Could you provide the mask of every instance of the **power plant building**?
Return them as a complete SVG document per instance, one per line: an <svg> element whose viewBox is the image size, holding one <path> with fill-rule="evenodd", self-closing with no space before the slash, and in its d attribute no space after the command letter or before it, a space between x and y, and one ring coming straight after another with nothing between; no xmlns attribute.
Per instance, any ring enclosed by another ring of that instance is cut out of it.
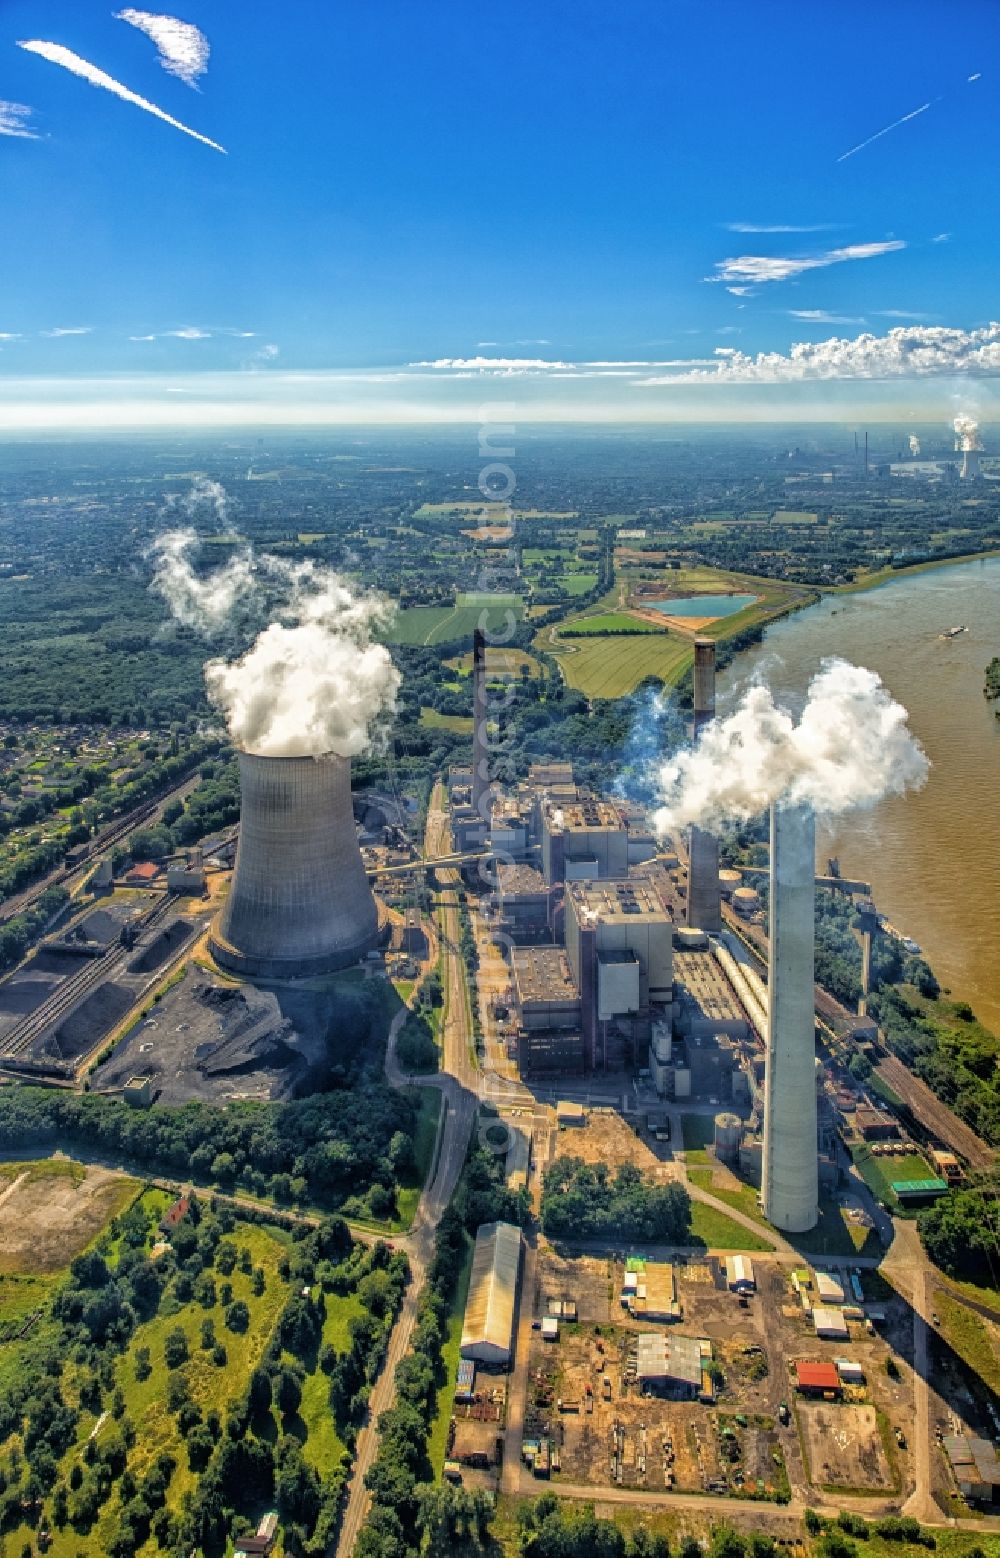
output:
<svg viewBox="0 0 1000 1558"><path fill-rule="evenodd" d="M590 796L560 804L548 797L542 809L542 868L547 886L577 880L605 880L627 877L629 861L629 835L619 809L611 803Z"/></svg>
<svg viewBox="0 0 1000 1558"><path fill-rule="evenodd" d="M656 894L643 882L624 880L566 882L565 951L580 995L585 1061L590 1070L608 1063L608 1039L620 1038L633 1045L640 1039L649 1040L653 1007L669 1020L672 997L672 923Z"/></svg>
<svg viewBox="0 0 1000 1558"><path fill-rule="evenodd" d="M307 977L348 967L374 948L380 936L379 915L360 852L352 808L349 759L331 753L318 757L266 757L240 751L241 825L231 891L211 932L210 947L218 965L256 979Z"/></svg>
<svg viewBox="0 0 1000 1558"><path fill-rule="evenodd" d="M770 824L770 925L768 979L768 1022L766 1056L762 1180L762 1202L765 1215L781 1232L808 1232L818 1219L818 1120L816 1087L814 962L815 818L808 808L787 804L772 805Z"/></svg>

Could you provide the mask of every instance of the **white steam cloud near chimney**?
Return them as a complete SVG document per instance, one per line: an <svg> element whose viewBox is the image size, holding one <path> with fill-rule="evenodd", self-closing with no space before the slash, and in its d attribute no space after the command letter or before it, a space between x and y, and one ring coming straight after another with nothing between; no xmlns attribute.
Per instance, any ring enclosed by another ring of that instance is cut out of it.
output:
<svg viewBox="0 0 1000 1558"><path fill-rule="evenodd" d="M959 414L954 418L953 425L955 436L955 449L962 451L979 451L983 448L980 436L978 422L970 414Z"/></svg>
<svg viewBox="0 0 1000 1558"><path fill-rule="evenodd" d="M693 824L712 831L728 820L746 820L762 813L774 802L809 805L818 815L836 816L923 785L930 767L925 752L909 729L907 711L893 699L875 672L833 657L825 662L808 687L807 701L798 722L788 710L776 705L770 689L760 683L749 687L735 711L707 726L695 745L663 763L655 777L661 804L654 816L654 827L661 836Z"/></svg>
<svg viewBox="0 0 1000 1558"><path fill-rule="evenodd" d="M234 745L254 755L277 757L336 755L352 757L369 749L375 720L394 711L400 676L384 644L373 642L373 632L391 622L394 604L379 593L357 593L348 581L329 568L309 562L291 564L269 554L255 555L247 544L219 568L201 577L192 566L201 541L193 528L165 532L156 542L153 586L166 600L177 621L208 638L218 635L240 604L269 603L273 618L243 655L230 662L220 657L207 660L204 671L208 696L224 715Z"/></svg>
<svg viewBox="0 0 1000 1558"><path fill-rule="evenodd" d="M915 435L911 434L908 441L910 454L915 457L919 456L921 452L921 443L919 438Z"/></svg>

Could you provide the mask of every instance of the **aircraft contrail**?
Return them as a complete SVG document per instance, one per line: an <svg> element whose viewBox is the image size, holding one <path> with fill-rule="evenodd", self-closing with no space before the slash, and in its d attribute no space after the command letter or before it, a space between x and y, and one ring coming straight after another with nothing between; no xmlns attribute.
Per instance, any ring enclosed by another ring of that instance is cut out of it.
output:
<svg viewBox="0 0 1000 1558"><path fill-rule="evenodd" d="M942 100L942 96L939 95L899 118L850 149L836 159L836 163L841 163L872 144L892 131L917 117ZM966 83L971 83L981 79L982 72L976 72L967 76Z"/></svg>
<svg viewBox="0 0 1000 1558"><path fill-rule="evenodd" d="M940 100L936 99L927 102L888 125L837 158L838 163L842 162L889 133L896 128L913 119L926 111L932 106L932 102Z"/></svg>
<svg viewBox="0 0 1000 1558"><path fill-rule="evenodd" d="M225 155L227 149L179 121L148 100L135 93L106 73L66 47L55 43L39 40L18 41L18 46L68 70L95 86L107 90L127 102L139 107L196 140Z"/></svg>

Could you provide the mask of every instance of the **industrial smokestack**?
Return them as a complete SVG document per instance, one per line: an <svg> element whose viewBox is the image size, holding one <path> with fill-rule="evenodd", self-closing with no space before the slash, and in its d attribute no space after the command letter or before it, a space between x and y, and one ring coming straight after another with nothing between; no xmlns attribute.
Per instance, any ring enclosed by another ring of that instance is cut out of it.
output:
<svg viewBox="0 0 1000 1558"><path fill-rule="evenodd" d="M476 628L473 637L473 718L472 803L476 816L488 821L490 781L489 772L487 713L486 644L484 630Z"/></svg>
<svg viewBox="0 0 1000 1558"><path fill-rule="evenodd" d="M718 855L718 843L715 836L694 825L689 835L689 869L687 915L687 925L706 931L718 931L721 927L721 910ZM713 639L700 637L695 639L694 656L694 719L693 734L695 743L715 716L715 669L716 647Z"/></svg>
<svg viewBox="0 0 1000 1558"><path fill-rule="evenodd" d="M238 754L241 792L240 836L230 894L210 934L210 948L219 965L252 978L275 979L313 976L350 966L375 945L379 935L378 913L360 853L352 810L349 759L330 753L323 756L267 757L242 751Z"/></svg>
<svg viewBox="0 0 1000 1558"><path fill-rule="evenodd" d="M783 1233L808 1232L818 1221L818 1172L814 972L815 820L811 808L778 800L770 811L770 923L768 980L768 1024L765 1081L762 1198L764 1214Z"/></svg>

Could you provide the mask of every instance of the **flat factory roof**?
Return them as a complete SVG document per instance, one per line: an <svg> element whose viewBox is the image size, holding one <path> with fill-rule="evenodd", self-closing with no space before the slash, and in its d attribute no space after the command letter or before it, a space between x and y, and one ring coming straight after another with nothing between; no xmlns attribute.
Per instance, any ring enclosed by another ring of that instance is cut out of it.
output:
<svg viewBox="0 0 1000 1558"><path fill-rule="evenodd" d="M703 1355L701 1343L696 1339L676 1335L640 1334L637 1338L637 1376L639 1380L652 1380L656 1379L675 1380L697 1389L701 1388L703 1371Z"/></svg>
<svg viewBox="0 0 1000 1558"><path fill-rule="evenodd" d="M550 824L564 831L592 831L597 830L624 831L624 824L620 811L613 803L595 798L583 798L565 802L549 809ZM553 811L561 812L561 819L557 824L553 817Z"/></svg>
<svg viewBox="0 0 1000 1558"><path fill-rule="evenodd" d="M569 1002L579 998L565 951L558 947L532 947L512 949L511 965L519 1003Z"/></svg>
<svg viewBox="0 0 1000 1558"><path fill-rule="evenodd" d="M727 1022L746 1021L744 1012L735 993L725 977L718 962L710 950L694 951L679 951L675 949L673 960L674 979L685 988L705 1018Z"/></svg>
<svg viewBox="0 0 1000 1558"><path fill-rule="evenodd" d="M591 916L603 921L618 919L633 920L637 917L649 917L660 921L669 920L660 899L648 884L630 878L621 880L573 881L566 882L566 894L571 898L580 918Z"/></svg>
<svg viewBox="0 0 1000 1558"><path fill-rule="evenodd" d="M505 899L520 896L533 896L544 895L546 890L543 874L531 865L516 862L499 866L498 877L501 896Z"/></svg>

